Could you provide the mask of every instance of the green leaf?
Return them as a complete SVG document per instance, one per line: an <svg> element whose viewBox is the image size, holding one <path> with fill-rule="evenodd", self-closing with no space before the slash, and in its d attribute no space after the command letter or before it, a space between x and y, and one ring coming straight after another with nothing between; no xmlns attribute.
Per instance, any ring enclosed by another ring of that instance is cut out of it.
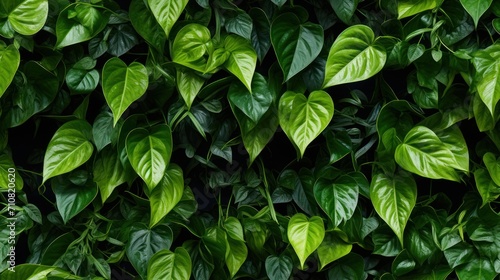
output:
<svg viewBox="0 0 500 280"><path fill-rule="evenodd" d="M444 251L444 255L450 267L451 268L455 268L458 266L471 262L474 256L473 246L470 245L464 242L460 242L452 247L447 249Z"/></svg>
<svg viewBox="0 0 500 280"><path fill-rule="evenodd" d="M23 180L19 173L15 169L16 167L12 159L9 155L5 153L0 153L0 189L8 189L14 184L16 190L21 190L23 187ZM10 187L9 185L10 182Z"/></svg>
<svg viewBox="0 0 500 280"><path fill-rule="evenodd" d="M120 24L118 25L114 25L110 28L109 25L105 31L106 33L109 28L110 35L107 42L108 46L107 52L114 56L121 56L125 54L131 50L135 46L140 43L137 35L133 27L128 24Z"/></svg>
<svg viewBox="0 0 500 280"><path fill-rule="evenodd" d="M204 78L193 71L179 67L177 70L177 87L188 108L189 109L197 95L200 91L206 79Z"/></svg>
<svg viewBox="0 0 500 280"><path fill-rule="evenodd" d="M359 191L357 182L354 179L347 175L343 175L333 181L321 179L317 180L314 186L314 195L318 204L327 214L332 222L333 229L342 223L341 222L346 221L352 217L357 204Z"/></svg>
<svg viewBox="0 0 500 280"><path fill-rule="evenodd" d="M375 41L374 33L370 27L363 25L355 25L344 30L337 38L330 49L326 65L324 81L322 88L330 87L336 85L361 81L370 78L381 70L384 66L387 56L384 47Z"/></svg>
<svg viewBox="0 0 500 280"><path fill-rule="evenodd" d="M398 18L399 19L412 16L419 13L424 11L433 9L438 5L437 0L422 0L418 1L412 0L398 0L397 2Z"/></svg>
<svg viewBox="0 0 500 280"><path fill-rule="evenodd" d="M477 169L474 173L476 187L483 201L482 206L494 201L500 196L500 186L495 183L486 169Z"/></svg>
<svg viewBox="0 0 500 280"><path fill-rule="evenodd" d="M213 257L220 260L225 259L227 250L227 236L225 231L218 227L212 227L207 229L205 234L202 237L203 244L207 247Z"/></svg>
<svg viewBox="0 0 500 280"><path fill-rule="evenodd" d="M309 219L302 213L297 213L289 220L287 231L287 236L289 241L297 255L300 261L301 269L304 269L304 264L308 256L312 254L320 245L325 237L325 231L323 221L320 217L314 216Z"/></svg>
<svg viewBox="0 0 500 280"><path fill-rule="evenodd" d="M406 274L415 269L416 263L411 257L407 250L403 250L397 255L392 264L391 269L392 273L396 276L400 276L404 274Z"/></svg>
<svg viewBox="0 0 500 280"><path fill-rule="evenodd" d="M154 16L148 6L146 5L144 0L132 0L130 4L129 11L129 15L130 21L132 25L139 35L157 50L162 52L166 41L166 37L161 27L157 22Z"/></svg>
<svg viewBox="0 0 500 280"><path fill-rule="evenodd" d="M495 108L500 99L500 64L498 51L500 47L500 44L494 44L489 47L475 52L472 61L477 72L475 77L477 90L482 100L489 110L492 116L495 116Z"/></svg>
<svg viewBox="0 0 500 280"><path fill-rule="evenodd" d="M93 179L96 183L99 188L101 196L101 199L103 203L107 200L112 193L115 188L120 185L128 181L129 176L130 178L130 173L127 173L120 160L118 154L114 148L110 146L107 146L99 153L95 161L93 168Z"/></svg>
<svg viewBox="0 0 500 280"><path fill-rule="evenodd" d="M339 279L352 280L364 279L365 274L364 270L365 266L364 259L359 255L351 253L346 256L340 259L336 262L333 265L328 271L328 279L331 280Z"/></svg>
<svg viewBox="0 0 500 280"><path fill-rule="evenodd" d="M9 270L5 269L0 275L3 280L31 279L78 279L79 276L76 276L62 269L56 267L44 265L34 264L20 264L15 266L15 273Z"/></svg>
<svg viewBox="0 0 500 280"><path fill-rule="evenodd" d="M327 147L330 154L330 158L329 163L332 164L337 161L341 159L348 154L353 150L352 145L353 147L352 141L346 130L338 132L327 131L325 134Z"/></svg>
<svg viewBox="0 0 500 280"><path fill-rule="evenodd" d="M225 261L231 276L234 277L241 267L247 258L248 253L248 249L244 241L239 240L231 238L230 236L226 236L226 248Z"/></svg>
<svg viewBox="0 0 500 280"><path fill-rule="evenodd" d="M57 208L64 222L65 223L82 211L94 200L98 193L98 189L96 185L92 183L85 184L82 186L76 185L70 182L67 178L57 177L51 183L53 191L55 195Z"/></svg>
<svg viewBox="0 0 500 280"><path fill-rule="evenodd" d="M120 126L113 126L113 117L112 113L109 109L105 109L99 113L96 117L94 121L92 130L94 142L98 151L102 150L105 147L113 142L117 141L119 130Z"/></svg>
<svg viewBox="0 0 500 280"><path fill-rule="evenodd" d="M127 155L132 166L137 173L146 183L151 192L163 178L171 157L173 147L171 129L166 125L157 125L149 130L142 128L136 128L129 133L126 139L126 145Z"/></svg>
<svg viewBox="0 0 500 280"><path fill-rule="evenodd" d="M370 197L376 211L379 215L390 227L394 231L402 246L403 242L403 235L406 224L415 205L417 196L417 189L416 184L411 174L405 173L395 174L390 176L385 174L380 173L374 175L370 187Z"/></svg>
<svg viewBox="0 0 500 280"><path fill-rule="evenodd" d="M246 87L250 91L252 91L251 84L254 73L256 66L257 55L250 42L246 40L241 37L234 35L228 35L224 40L224 44L223 46L224 50L228 52L229 56L227 60L224 64L225 69L227 70L237 77Z"/></svg>
<svg viewBox="0 0 500 280"><path fill-rule="evenodd" d="M130 105L144 94L148 86L148 74L145 66L137 62L133 62L128 66L121 60L115 57L108 60L104 66L102 72L102 86L104 95L107 103L113 112L115 126L121 116Z"/></svg>
<svg viewBox="0 0 500 280"><path fill-rule="evenodd" d="M66 74L65 80L69 88L72 92L83 94L89 93L95 90L99 82L100 75L98 71L94 69L96 62L89 57L84 57L72 66Z"/></svg>
<svg viewBox="0 0 500 280"><path fill-rule="evenodd" d="M407 54L409 63L412 63L423 55L425 51L425 46L421 44L413 44L408 47L408 51Z"/></svg>
<svg viewBox="0 0 500 280"><path fill-rule="evenodd" d="M184 191L184 181L182 169L177 164L169 164L160 182L153 190L149 196L151 211L150 227L154 226L174 208L181 199Z"/></svg>
<svg viewBox="0 0 500 280"><path fill-rule="evenodd" d="M177 247L173 253L169 250L162 250L154 254L151 258L148 263L147 272L147 279L150 280L176 279L183 280L189 280L191 275L192 266L190 257L187 251L182 247Z"/></svg>
<svg viewBox="0 0 500 280"><path fill-rule="evenodd" d="M474 20L475 27L477 28L478 22L481 16L487 11L491 4L492 4L493 0L460 0L461 3L464 8Z"/></svg>
<svg viewBox="0 0 500 280"><path fill-rule="evenodd" d="M293 264L291 258L285 255L277 256L273 255L269 255L265 261L265 265L267 276L272 280L288 280L292 274Z"/></svg>
<svg viewBox="0 0 500 280"><path fill-rule="evenodd" d="M494 154L490 152L487 153L483 155L483 161L494 183L498 186L500 186L500 158L496 158Z"/></svg>
<svg viewBox="0 0 500 280"><path fill-rule="evenodd" d="M270 24L269 20L267 16L263 10L258 8L253 8L249 10L249 14L253 21L253 26L251 34L251 43L257 54L258 59L261 63L269 50L271 45L270 32Z"/></svg>
<svg viewBox="0 0 500 280"><path fill-rule="evenodd" d="M457 161L453 153L444 142L443 143L433 131L423 126L416 126L410 130L403 140L403 143L397 146L395 154L395 160L400 166L409 171L424 177L435 179L446 179L456 181L460 181L460 177L455 169L463 170L463 167Z"/></svg>
<svg viewBox="0 0 500 280"><path fill-rule="evenodd" d="M49 10L49 5L48 0L10 0L0 6L0 17L6 16L9 26L18 33L24 35L33 35L40 31L46 22Z"/></svg>
<svg viewBox="0 0 500 280"><path fill-rule="evenodd" d="M105 28L109 18L109 12L104 12L96 6L92 5L89 3L78 2L69 5L59 13L56 24L56 31L57 41L55 47L60 48L90 40Z"/></svg>
<svg viewBox="0 0 500 280"><path fill-rule="evenodd" d="M201 72L205 72L205 67L207 63L207 59L204 57L208 50L213 48L212 44L210 31L206 27L199 24L188 24L178 31L173 43L171 50L172 61L197 71Z"/></svg>
<svg viewBox="0 0 500 280"><path fill-rule="evenodd" d="M309 65L319 54L323 45L324 39L323 30L320 25L308 22L302 24L298 17L291 13L284 13L276 18L272 23L271 28L271 39L278 61L283 72L285 81L287 81Z"/></svg>
<svg viewBox="0 0 500 280"><path fill-rule="evenodd" d="M169 226L160 225L150 230L145 224L137 223L132 226L130 230L130 235L126 247L126 253L130 262L142 278L146 280L146 275L148 267L148 264L155 253L165 249L169 249L173 240L173 233Z"/></svg>
<svg viewBox="0 0 500 280"><path fill-rule="evenodd" d="M255 73L254 77L253 77L251 86L252 90L251 92L240 83L232 83L228 91L228 99L231 105L231 108L236 107L255 123L258 123L259 121L269 109L273 100L273 95L270 90L266 80L261 74Z"/></svg>
<svg viewBox="0 0 500 280"><path fill-rule="evenodd" d="M90 141L92 137L92 128L85 120L75 120L63 124L56 132L48 144L44 158L43 169L43 183L45 183L49 178L69 172L73 170L86 162L92 155L94 147Z"/></svg>
<svg viewBox="0 0 500 280"><path fill-rule="evenodd" d="M335 12L335 13L341 21L348 25L351 23L351 20L357 8L358 2L358 0L339 0L341 1L333 0L329 0L329 2Z"/></svg>
<svg viewBox="0 0 500 280"><path fill-rule="evenodd" d="M323 241L317 250L318 257L320 262L320 266L319 270L321 270L327 265L334 261L339 259L350 253L352 249L352 244L346 243L347 236L343 232L335 230L336 231L327 232Z"/></svg>
<svg viewBox="0 0 500 280"><path fill-rule="evenodd" d="M0 43L0 65L3 65L0 68L0 97L2 96L12 81L15 75L20 63L20 54L18 50L14 45L10 45L7 47L2 43Z"/></svg>
<svg viewBox="0 0 500 280"><path fill-rule="evenodd" d="M242 226L240 222L241 221L234 217L228 217L224 222L224 228L226 231L229 237L235 240L243 241L244 243L244 235Z"/></svg>
<svg viewBox="0 0 500 280"><path fill-rule="evenodd" d="M148 4L153 14L157 21L164 31L168 39L170 31L180 16L187 4L189 0L166 1L158 0L147 0Z"/></svg>
<svg viewBox="0 0 500 280"><path fill-rule="evenodd" d="M490 260L484 256L480 256L476 253L473 260L467 263L462 266L456 268L457 275L460 280L475 279L488 279L493 280L497 275L497 274Z"/></svg>
<svg viewBox="0 0 500 280"><path fill-rule="evenodd" d="M280 124L283 130L291 141L297 146L300 152L300 157L303 157L306 148L327 126L333 117L334 111L334 105L330 96L325 91L313 91L307 99L303 94L287 91L281 98L279 102L279 114Z"/></svg>
<svg viewBox="0 0 500 280"><path fill-rule="evenodd" d="M233 33L242 37L250 41L253 25L252 19L249 14L241 10L236 11L228 14L230 15L225 17L225 28L228 33Z"/></svg>

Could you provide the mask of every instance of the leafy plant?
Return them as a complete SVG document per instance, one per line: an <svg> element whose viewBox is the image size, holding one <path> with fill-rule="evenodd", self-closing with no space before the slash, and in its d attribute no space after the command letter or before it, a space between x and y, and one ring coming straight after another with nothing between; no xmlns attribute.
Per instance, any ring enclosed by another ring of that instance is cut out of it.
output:
<svg viewBox="0 0 500 280"><path fill-rule="evenodd" d="M302 0L242 1L220 0L173 1L161 0L11 0L0 2L0 188L3 195L0 222L0 279L369 279L496 279L500 273L499 206L500 182L500 0L390 0L338 1Z"/></svg>

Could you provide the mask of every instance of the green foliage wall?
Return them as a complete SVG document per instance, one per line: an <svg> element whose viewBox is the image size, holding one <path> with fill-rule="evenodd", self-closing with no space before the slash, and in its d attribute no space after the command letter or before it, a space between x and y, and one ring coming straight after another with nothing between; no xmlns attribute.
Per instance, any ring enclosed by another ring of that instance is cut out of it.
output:
<svg viewBox="0 0 500 280"><path fill-rule="evenodd" d="M0 2L0 190L3 194L0 239L0 279L427 279L495 279L500 273L500 124L500 0L264 0L242 1L220 0L4 0Z"/></svg>

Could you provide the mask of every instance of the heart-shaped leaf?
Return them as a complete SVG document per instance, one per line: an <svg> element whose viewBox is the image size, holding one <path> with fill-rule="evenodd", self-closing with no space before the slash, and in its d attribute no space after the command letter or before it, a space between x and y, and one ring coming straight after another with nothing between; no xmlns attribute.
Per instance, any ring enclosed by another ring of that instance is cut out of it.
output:
<svg viewBox="0 0 500 280"><path fill-rule="evenodd" d="M150 227L154 226L174 208L181 199L184 191L184 181L182 169L177 164L169 164L160 182L153 190L149 196L151 211Z"/></svg>
<svg viewBox="0 0 500 280"><path fill-rule="evenodd" d="M239 240L231 238L230 236L226 236L226 250L225 261L231 276L234 277L241 267L247 258L248 254L248 249L244 241Z"/></svg>
<svg viewBox="0 0 500 280"><path fill-rule="evenodd" d="M326 233L325 237L323 241L317 250L318 256L320 262L320 266L319 270L322 270L325 266L334 261L337 260L350 253L352 249L352 244L350 244L345 241L347 238L346 234L340 231L337 230Z"/></svg>
<svg viewBox="0 0 500 280"><path fill-rule="evenodd" d="M324 39L323 30L320 25L308 22L303 24L296 15L291 13L286 13L277 17L273 22L271 26L271 40L279 63L283 72L285 81L287 81L309 65L319 54L323 46Z"/></svg>
<svg viewBox="0 0 500 280"><path fill-rule="evenodd" d="M130 21L132 25L139 35L157 50L162 52L166 41L166 37L164 32L162 32L162 28L157 22L153 14L143 0L132 0L129 9L129 15Z"/></svg>
<svg viewBox="0 0 500 280"><path fill-rule="evenodd" d="M281 98L279 102L279 117L281 126L288 137L298 148L300 152L300 158L304 155L305 150L310 143L325 129L333 117L334 111L334 105L330 96L325 91L315 91L310 94L308 98L301 94L290 91L286 91Z"/></svg>
<svg viewBox="0 0 500 280"><path fill-rule="evenodd" d="M49 0L10 0L0 4L0 15L7 15L8 23L17 33L24 35L33 35L42 29L47 19L49 8Z"/></svg>
<svg viewBox="0 0 500 280"><path fill-rule="evenodd" d="M395 160L400 166L409 171L424 177L436 179L446 179L456 181L460 181L460 177L455 169L464 169L457 162L453 153L438 137L433 131L426 127L420 126L416 126L409 131L401 144L396 147L395 156Z"/></svg>
<svg viewBox="0 0 500 280"><path fill-rule="evenodd" d="M347 175L343 175L333 181L325 179L319 179L314 186L314 195L318 204L330 218L335 229L342 221L346 221L352 217L357 204L359 191L357 183L354 179Z"/></svg>
<svg viewBox="0 0 500 280"><path fill-rule="evenodd" d="M190 279L192 267L191 260L189 253L182 247L176 247L175 252L165 249L160 251L154 254L151 258L148 263L147 272L147 280L171 279L188 280Z"/></svg>
<svg viewBox="0 0 500 280"><path fill-rule="evenodd" d="M52 188L55 195L57 208L64 222L65 223L82 211L94 200L98 193L98 189L96 185L92 183L88 183L81 186L73 184L67 178L63 179L63 177L57 177L56 179L51 181Z"/></svg>
<svg viewBox="0 0 500 280"><path fill-rule="evenodd" d="M152 258L154 254L161 251L170 249L173 239L173 234L170 227L163 225L156 226L155 228L150 229L144 224L138 223L131 226L130 233L126 246L125 246L127 257L132 265L143 279L151 279L146 277L146 275L149 271L148 263L152 264ZM156 278L159 279L175 279L173 278ZM152 272L153 276L156 272Z"/></svg>
<svg viewBox="0 0 500 280"><path fill-rule="evenodd" d="M7 47L0 41L0 65L3 65L0 68L0 97L2 96L12 81L19 66L20 62L20 54L18 50L14 45L10 45Z"/></svg>
<svg viewBox="0 0 500 280"><path fill-rule="evenodd" d="M212 46L211 35L209 30L205 26L198 24L188 24L178 31L173 43L171 50L172 61L197 71L201 72L205 72L205 68L208 60L204 56Z"/></svg>
<svg viewBox="0 0 500 280"><path fill-rule="evenodd" d="M436 0L422 0L418 1L412 0L398 0L397 3L398 19L403 19L401 18L409 17L424 11L433 9L438 5L438 1Z"/></svg>
<svg viewBox="0 0 500 280"><path fill-rule="evenodd" d="M391 176L381 173L374 175L370 186L370 196L373 205L376 211L379 215L390 227L399 239L401 246L403 243L403 235L406 224L415 205L417 196L417 189L416 184L411 174L405 173L395 174Z"/></svg>
<svg viewBox="0 0 500 280"><path fill-rule="evenodd" d="M481 16L487 11L491 4L492 4L493 0L460 0L461 3L464 8L474 20L475 27L477 28L478 22Z"/></svg>
<svg viewBox="0 0 500 280"><path fill-rule="evenodd" d="M490 152L487 152L483 157L483 161L494 183L500 186L500 158L496 158L494 154Z"/></svg>
<svg viewBox="0 0 500 280"><path fill-rule="evenodd" d="M225 69L233 74L246 86L249 91L252 91L251 84L254 73L256 66L257 59L257 55L250 42L239 36L233 35L228 35L224 40L223 49L229 53L227 60L224 64Z"/></svg>
<svg viewBox="0 0 500 280"><path fill-rule="evenodd" d="M481 99L489 110L492 116L494 116L497 104L500 100L500 67L499 56L500 44L495 44L487 48L476 52L472 61L477 72L475 78L477 91Z"/></svg>
<svg viewBox="0 0 500 280"><path fill-rule="evenodd" d="M94 148L91 142L92 136L92 128L89 123L83 120L75 120L63 124L56 132L49 143L44 157L43 172L43 183L52 177L72 171L87 161L92 155Z"/></svg>
<svg viewBox="0 0 500 280"><path fill-rule="evenodd" d="M228 91L228 97L231 107L236 107L239 109L256 124L268 110L273 100L273 96L270 90L266 80L263 76L256 72L252 81L251 89L252 87L252 92L251 92L241 84L237 83L232 83Z"/></svg>
<svg viewBox="0 0 500 280"><path fill-rule="evenodd" d="M168 38L170 31L175 23L177 21L188 2L188 0L165 1L161 0L147 0L148 3L151 10L157 21L164 31Z"/></svg>
<svg viewBox="0 0 500 280"><path fill-rule="evenodd" d="M379 72L385 65L387 55L383 46L376 42L373 31L370 27L363 25L355 25L344 30L337 38L330 49L326 64L325 75L323 84L323 88L341 84L350 83L367 79Z"/></svg>
<svg viewBox="0 0 500 280"><path fill-rule="evenodd" d="M267 276L271 279L282 280L286 280L290 278L292 271L293 267L293 263L290 257L285 255L279 256L270 255L266 258L265 265Z"/></svg>
<svg viewBox="0 0 500 280"><path fill-rule="evenodd" d="M115 57L108 60L104 66L102 72L102 84L103 92L106 100L113 113L115 126L121 116L130 105L144 94L148 86L148 74L145 66L137 62L133 62L128 66L121 60Z"/></svg>
<svg viewBox="0 0 500 280"><path fill-rule="evenodd" d="M335 12L335 13L341 21L348 25L351 23L351 19L353 16L357 8L358 2L358 0L329 0L329 2Z"/></svg>
<svg viewBox="0 0 500 280"><path fill-rule="evenodd" d="M497 185L492 179L490 175L486 169L477 169L474 173L474 175L476 186L481 197L483 202L482 207L488 203L496 200L500 195L500 185Z"/></svg>
<svg viewBox="0 0 500 280"><path fill-rule="evenodd" d="M127 178L134 174L127 174L127 169L126 171L121 162L115 149L110 146L106 146L98 155L95 161L93 169L94 181L98 185L101 195L101 199L103 203L107 200L115 188L120 185L128 181Z"/></svg>
<svg viewBox="0 0 500 280"><path fill-rule="evenodd" d="M190 108L195 98L203 86L205 79L201 76L193 71L179 67L177 70L177 77L176 81L177 83L177 87L188 108Z"/></svg>
<svg viewBox="0 0 500 280"><path fill-rule="evenodd" d="M95 36L105 28L109 18L109 13L103 11L96 6L89 3L79 2L68 5L64 10L59 13L56 24L56 35L57 37L56 48L61 48L89 40Z"/></svg>
<svg viewBox="0 0 500 280"><path fill-rule="evenodd" d="M163 178L166 170L169 163L173 147L172 142L172 136L170 128L166 125L157 125L149 130L142 128L133 129L128 135L126 139L126 149L128 158L132 166L139 176L143 179L150 191L154 189Z"/></svg>
<svg viewBox="0 0 500 280"><path fill-rule="evenodd" d="M309 219L302 213L297 213L289 220L287 231L287 236L289 241L297 255L300 261L301 269L304 269L304 264L308 256L314 252L319 247L323 240L325 235L325 231L323 221L319 216L314 216Z"/></svg>

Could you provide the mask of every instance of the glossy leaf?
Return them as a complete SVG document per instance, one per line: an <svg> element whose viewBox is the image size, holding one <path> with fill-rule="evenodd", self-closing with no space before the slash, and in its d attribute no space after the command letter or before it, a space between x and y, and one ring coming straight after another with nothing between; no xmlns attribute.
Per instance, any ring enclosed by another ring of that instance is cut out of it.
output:
<svg viewBox="0 0 500 280"><path fill-rule="evenodd" d="M20 63L20 54L17 48L13 45L6 46L0 43L0 65L3 65L0 68L0 97L2 96L12 81L15 75Z"/></svg>
<svg viewBox="0 0 500 280"><path fill-rule="evenodd" d="M397 0L398 19L409 17L424 11L434 9L438 4L436 0L424 0L420 1L408 0L399 0L398 2Z"/></svg>
<svg viewBox="0 0 500 280"><path fill-rule="evenodd" d="M148 85L148 76L146 68L141 64L137 62L133 62L128 66L121 60L115 57L107 61L102 70L102 84L103 92L106 100L113 113L115 126L121 116L130 105L144 94Z"/></svg>
<svg viewBox="0 0 500 280"><path fill-rule="evenodd" d="M334 231L330 232L327 232L323 241L317 250L318 257L320 262L320 266L319 270L321 270L327 265L349 254L352 248L352 244L350 244L344 241L347 237L344 232L338 231Z"/></svg>
<svg viewBox="0 0 500 280"><path fill-rule="evenodd" d="M300 157L303 157L306 147L326 128L333 116L334 110L334 105L330 96L325 91L315 91L310 94L308 98L301 94L290 91L287 91L281 98L279 102L279 114L280 124L283 130L291 141L298 147L300 153Z"/></svg>
<svg viewBox="0 0 500 280"><path fill-rule="evenodd" d="M255 73L251 86L252 90L251 92L241 84L237 83L233 83L228 90L228 97L231 107L236 107L255 123L258 123L259 121L269 109L273 100L273 96L270 90L266 80L263 76L258 73Z"/></svg>
<svg viewBox="0 0 500 280"><path fill-rule="evenodd" d="M477 71L477 82L476 86L478 93L482 100L489 110L492 116L494 116L496 106L500 99L500 65L498 51L500 45L494 44L486 49L476 52L472 61Z"/></svg>
<svg viewBox="0 0 500 280"><path fill-rule="evenodd" d="M257 55L250 42L246 40L241 37L234 35L229 35L224 39L224 43L223 47L229 54L227 61L223 64L224 68L230 72L238 78L246 87L249 91L253 91L251 87L252 80L256 66Z"/></svg>
<svg viewBox="0 0 500 280"><path fill-rule="evenodd" d="M18 171L15 171L15 165L12 159L9 155L5 153L0 153L0 189L10 189L13 183L16 190L21 190L23 187L23 180ZM14 169L14 172L11 170Z"/></svg>
<svg viewBox="0 0 500 280"><path fill-rule="evenodd" d="M101 31L105 28L109 18L109 13L105 12L89 3L80 2L71 4L61 11L57 19L56 26L56 35L57 37L56 48L61 48L89 40L96 36Z"/></svg>
<svg viewBox="0 0 500 280"><path fill-rule="evenodd" d="M325 75L322 88L330 87L336 85L365 80L371 77L380 71L384 66L387 56L385 50L375 39L373 31L370 27L363 25L355 25L346 29L338 36L330 49L326 64Z"/></svg>
<svg viewBox="0 0 500 280"><path fill-rule="evenodd" d="M476 29L480 18L488 9L493 1L494 0L479 0L475 1L471 0L460 0L461 3L464 8L470 15L473 18Z"/></svg>
<svg viewBox="0 0 500 280"><path fill-rule="evenodd" d="M346 221L352 217L357 204L359 191L357 183L354 179L347 175L344 175L332 181L319 179L314 186L314 195L319 206L325 211L332 222L334 228L338 226L341 222Z"/></svg>
<svg viewBox="0 0 500 280"><path fill-rule="evenodd" d="M370 197L376 211L379 215L390 227L394 231L402 246L405 226L415 205L417 197L417 189L416 184L413 178L410 174L406 173L395 174L392 176L380 173L373 176L370 188Z"/></svg>
<svg viewBox="0 0 500 280"><path fill-rule="evenodd" d="M147 0L148 4L159 25L160 25L168 38L170 31L180 16L187 4L189 0L166 1L158 0Z"/></svg>
<svg viewBox="0 0 500 280"><path fill-rule="evenodd" d="M328 280L341 279L352 280L363 279L365 274L364 271L365 264L364 263L364 259L359 255L351 253L346 256L340 259L332 265L332 268L328 270Z"/></svg>
<svg viewBox="0 0 500 280"><path fill-rule="evenodd" d="M175 252L165 249L158 252L154 254L148 262L147 275L147 280L175 279L184 280L189 280L191 275L192 266L191 259L187 251L182 247L175 248Z"/></svg>
<svg viewBox="0 0 500 280"><path fill-rule="evenodd" d="M151 260L154 254L166 249L169 250L173 240L173 234L171 229L167 226L163 225L150 229L144 224L137 223L139 224L134 224L130 230L130 235L126 247L126 253L130 262L143 279L147 279L146 275L149 269L148 263L152 264Z"/></svg>
<svg viewBox="0 0 500 280"><path fill-rule="evenodd" d="M487 152L483 157L483 161L493 181L496 185L500 186L500 158L496 158L494 154L490 152Z"/></svg>
<svg viewBox="0 0 500 280"><path fill-rule="evenodd" d="M269 279L278 280L285 280L289 279L292 273L293 265L291 258L285 255L277 256L271 255L266 258L265 263L266 272Z"/></svg>
<svg viewBox="0 0 500 280"><path fill-rule="evenodd" d="M126 139L126 148L128 158L132 166L139 176L143 179L150 191L154 189L162 179L169 163L173 147L171 131L167 125L157 125L149 130L142 128L136 128L129 133Z"/></svg>
<svg viewBox="0 0 500 280"><path fill-rule="evenodd" d="M233 33L242 37L250 41L253 25L253 21L249 14L245 12L240 10L230 14L230 15L225 18L225 28L228 33Z"/></svg>
<svg viewBox="0 0 500 280"><path fill-rule="evenodd" d="M173 43L171 50L172 61L200 72L205 72L205 67L207 63L207 59L203 56L207 53L208 49L212 47L211 36L210 31L206 27L199 24L188 24L178 31Z"/></svg>
<svg viewBox="0 0 500 280"><path fill-rule="evenodd" d="M128 181L128 179L131 175L123 166L119 158L118 153L110 146L108 146L100 152L95 161L93 169L93 179L99 188L101 199L103 203L107 200L112 193L115 188L124 183Z"/></svg>
<svg viewBox="0 0 500 280"><path fill-rule="evenodd" d="M226 248L225 261L230 273L231 277L234 277L241 267L246 260L248 254L248 250L247 246L244 241L239 240L231 238L230 236L226 236Z"/></svg>
<svg viewBox="0 0 500 280"><path fill-rule="evenodd" d="M143 0L132 0L130 4L129 11L129 15L130 21L132 25L139 35L143 38L150 44L155 47L158 51L162 51L166 41L166 36L161 27L157 22L153 14L149 8Z"/></svg>
<svg viewBox="0 0 500 280"><path fill-rule="evenodd" d="M392 273L396 276L400 276L408 273L414 269L415 269L416 263L411 257L407 250L403 250L394 260L392 264L391 269Z"/></svg>
<svg viewBox="0 0 500 280"><path fill-rule="evenodd" d="M436 179L446 179L455 181L459 181L460 177L455 169L463 170L463 168L457 161L453 153L437 136L433 131L425 127L420 126L416 126L408 132L402 144L397 146L395 154L395 160L400 166L409 171L424 177Z"/></svg>
<svg viewBox="0 0 500 280"><path fill-rule="evenodd" d="M188 108L191 108L192 103L203 86L205 79L199 75L194 72L187 69L177 68L177 87Z"/></svg>
<svg viewBox="0 0 500 280"><path fill-rule="evenodd" d="M149 197L151 210L150 228L154 226L174 208L181 199L184 191L184 181L182 169L177 164L169 164L159 184L154 188Z"/></svg>
<svg viewBox="0 0 500 280"><path fill-rule="evenodd" d="M287 233L288 239L300 261L301 268L304 269L304 264L308 256L312 254L321 244L325 236L325 231L323 222L321 218L317 216L313 216L309 220L304 214L298 213L291 218L288 224Z"/></svg>
<svg viewBox="0 0 500 280"><path fill-rule="evenodd" d="M75 120L63 124L56 132L49 143L44 157L43 170L43 182L46 182L49 178L69 172L73 170L86 162L92 155L94 148L91 142L92 128L86 121L80 120Z"/></svg>
<svg viewBox="0 0 500 280"><path fill-rule="evenodd" d="M343 0L339 1L335 0L329 0L329 2L336 14L342 22L349 25L351 23L351 19L353 16L357 8L358 2L358 0Z"/></svg>
<svg viewBox="0 0 500 280"><path fill-rule="evenodd" d="M338 132L326 132L325 136L327 143L327 147L330 154L330 159L329 163L331 164L343 158L352 151L352 141L350 137L346 131L342 131Z"/></svg>
<svg viewBox="0 0 500 280"><path fill-rule="evenodd" d="M18 33L24 35L33 35L40 31L46 22L49 10L49 5L48 0L13 0L0 6L0 15L4 15L7 16L8 23L11 27L14 30Z"/></svg>
<svg viewBox="0 0 500 280"><path fill-rule="evenodd" d="M285 81L287 81L309 65L320 53L324 39L323 30L320 25L308 22L302 23L298 17L291 13L284 13L276 18L272 23L271 28L271 41L275 51L278 61L283 72Z"/></svg>
<svg viewBox="0 0 500 280"><path fill-rule="evenodd" d="M254 8L249 11L249 14L253 21L253 25L251 35L251 43L257 54L258 59L261 63L269 50L271 45L270 32L270 23L268 18L264 11L258 8Z"/></svg>
<svg viewBox="0 0 500 280"><path fill-rule="evenodd" d="M51 182L53 191L55 195L57 208L65 224L72 218L82 211L94 200L98 193L98 189L96 185L92 183L89 183L82 186L77 185L73 184L66 178L59 177Z"/></svg>

